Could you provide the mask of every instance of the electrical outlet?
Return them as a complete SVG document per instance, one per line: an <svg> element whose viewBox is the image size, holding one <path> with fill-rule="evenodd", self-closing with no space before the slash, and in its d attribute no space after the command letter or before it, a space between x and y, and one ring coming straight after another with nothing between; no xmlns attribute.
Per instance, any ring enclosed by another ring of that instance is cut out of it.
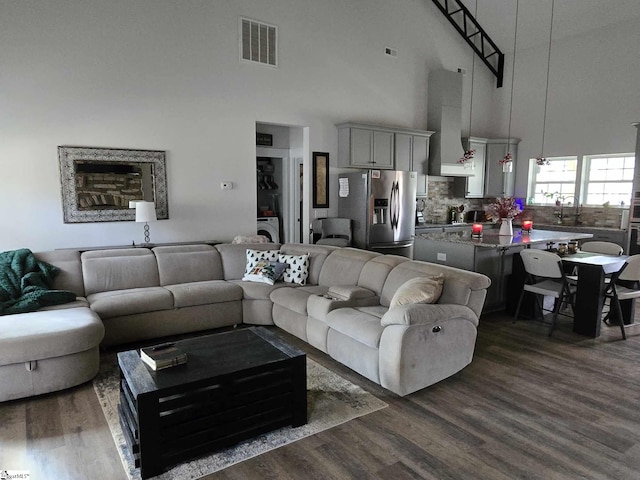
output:
<svg viewBox="0 0 640 480"><path fill-rule="evenodd" d="M447 257L446 253L437 253L437 259L438 261L442 261L446 262L446 257Z"/></svg>
<svg viewBox="0 0 640 480"><path fill-rule="evenodd" d="M233 182L228 181L225 181L221 182L221 189L224 190L229 190L233 189Z"/></svg>

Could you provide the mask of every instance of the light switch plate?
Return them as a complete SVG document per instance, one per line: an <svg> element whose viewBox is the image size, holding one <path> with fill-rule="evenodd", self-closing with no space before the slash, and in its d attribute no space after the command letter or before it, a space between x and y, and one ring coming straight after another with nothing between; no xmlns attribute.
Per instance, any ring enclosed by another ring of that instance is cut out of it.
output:
<svg viewBox="0 0 640 480"><path fill-rule="evenodd" d="M221 182L221 189L224 190L229 190L233 189L233 182L229 181L225 181Z"/></svg>
<svg viewBox="0 0 640 480"><path fill-rule="evenodd" d="M440 261L445 261L446 263L446 257L447 257L446 253L437 253L437 260Z"/></svg>

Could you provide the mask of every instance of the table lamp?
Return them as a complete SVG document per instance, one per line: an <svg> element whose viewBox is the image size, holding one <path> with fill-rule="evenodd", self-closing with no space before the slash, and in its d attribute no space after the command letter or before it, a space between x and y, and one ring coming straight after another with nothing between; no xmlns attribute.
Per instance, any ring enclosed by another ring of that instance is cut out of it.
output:
<svg viewBox="0 0 640 480"><path fill-rule="evenodd" d="M136 212L135 221L138 222L145 222L144 231L145 242L146 244L150 243L150 239L149 228L148 222L157 221L155 206L154 202L144 201L135 201L135 208Z"/></svg>

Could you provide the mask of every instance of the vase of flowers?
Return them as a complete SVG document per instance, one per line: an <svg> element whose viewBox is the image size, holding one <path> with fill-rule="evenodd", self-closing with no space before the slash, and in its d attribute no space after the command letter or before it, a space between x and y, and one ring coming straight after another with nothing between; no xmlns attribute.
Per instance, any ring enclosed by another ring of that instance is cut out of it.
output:
<svg viewBox="0 0 640 480"><path fill-rule="evenodd" d="M492 219L494 222L500 220L501 224L499 235L512 236L513 234L513 218L517 217L522 211L514 197L498 197L495 202L488 205L485 209L487 217Z"/></svg>

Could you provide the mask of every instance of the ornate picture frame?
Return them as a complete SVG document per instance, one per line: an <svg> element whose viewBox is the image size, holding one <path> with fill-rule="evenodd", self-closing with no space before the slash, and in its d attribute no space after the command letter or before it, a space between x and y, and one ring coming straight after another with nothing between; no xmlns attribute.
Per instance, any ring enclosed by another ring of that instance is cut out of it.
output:
<svg viewBox="0 0 640 480"><path fill-rule="evenodd" d="M129 200L146 200L155 202L157 220L168 219L168 208L166 166L166 151L67 146L58 146L58 152L64 223L78 223L124 221L135 221L135 209L129 209ZM109 180L99 185L95 183L91 188L86 185L89 175L107 175ZM133 187L122 188L118 184L121 178L131 178Z"/></svg>
<svg viewBox="0 0 640 480"><path fill-rule="evenodd" d="M313 174L312 178L313 184L313 208L329 208L329 153L323 152L313 152Z"/></svg>

